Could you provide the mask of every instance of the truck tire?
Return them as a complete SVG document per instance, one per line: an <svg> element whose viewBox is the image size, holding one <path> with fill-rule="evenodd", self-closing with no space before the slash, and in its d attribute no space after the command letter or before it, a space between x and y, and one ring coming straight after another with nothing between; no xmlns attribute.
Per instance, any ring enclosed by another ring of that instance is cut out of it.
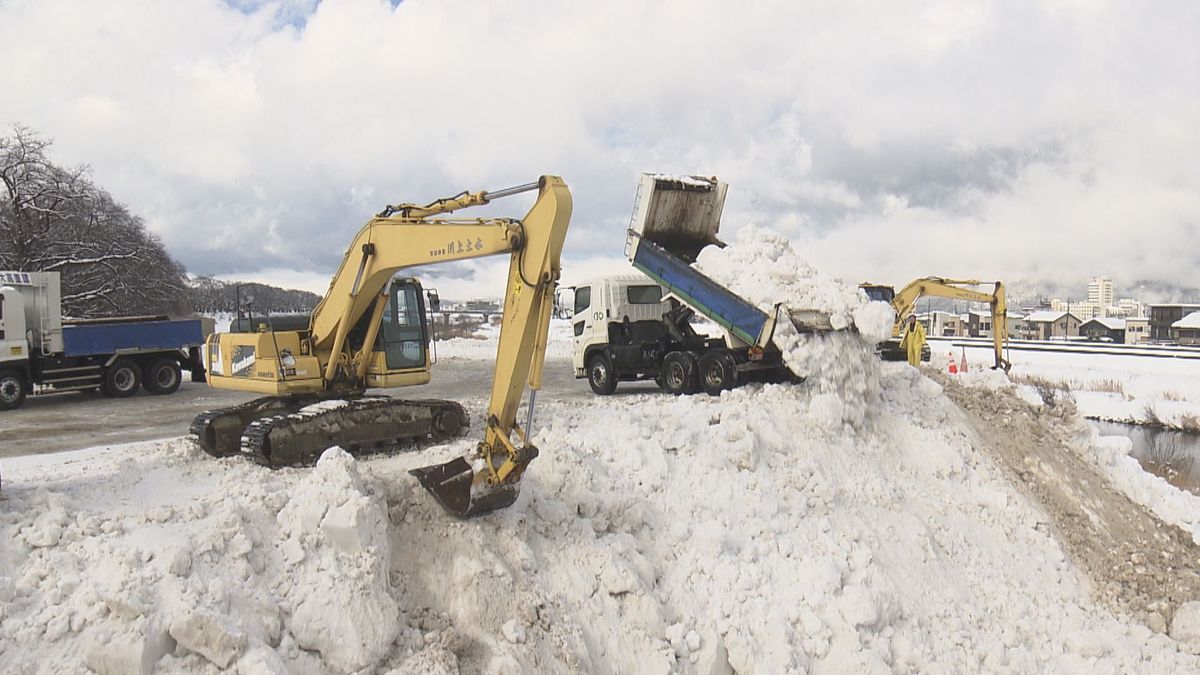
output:
<svg viewBox="0 0 1200 675"><path fill-rule="evenodd" d="M675 351L667 354L663 359L661 368L662 388L673 395L686 395L695 393L698 389L697 378L698 365L695 355L689 352Z"/></svg>
<svg viewBox="0 0 1200 675"><path fill-rule="evenodd" d="M136 393L141 381L141 372L136 362L127 358L117 358L104 372L102 391L106 397L124 398L132 396Z"/></svg>
<svg viewBox="0 0 1200 675"><path fill-rule="evenodd" d="M12 410L20 407L26 398L26 385L24 377L20 372L12 370L0 371L0 410Z"/></svg>
<svg viewBox="0 0 1200 675"><path fill-rule="evenodd" d="M145 372L142 386L148 393L156 395L164 395L173 393L179 388L181 381L181 369L176 359L166 358L161 358L152 362Z"/></svg>
<svg viewBox="0 0 1200 675"><path fill-rule="evenodd" d="M594 393L601 395L610 395L616 390L617 384L616 376L610 359L604 353L597 353L589 359L587 371L589 384Z"/></svg>
<svg viewBox="0 0 1200 675"><path fill-rule="evenodd" d="M736 367L737 363L732 353L725 349L720 348L709 350L702 355L699 361L699 385L708 395L719 396L721 392L735 388L740 384Z"/></svg>

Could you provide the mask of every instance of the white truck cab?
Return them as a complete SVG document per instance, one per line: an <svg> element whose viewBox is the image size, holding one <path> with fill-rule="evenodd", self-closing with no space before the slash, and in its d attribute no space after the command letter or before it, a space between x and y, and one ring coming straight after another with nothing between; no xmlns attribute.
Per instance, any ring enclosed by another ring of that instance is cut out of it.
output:
<svg viewBox="0 0 1200 675"><path fill-rule="evenodd" d="M574 338L573 367L577 378L587 377L587 362L591 354L611 343L610 326L639 321L659 321L671 306L662 287L643 274L625 274L594 279L575 287L572 320Z"/></svg>

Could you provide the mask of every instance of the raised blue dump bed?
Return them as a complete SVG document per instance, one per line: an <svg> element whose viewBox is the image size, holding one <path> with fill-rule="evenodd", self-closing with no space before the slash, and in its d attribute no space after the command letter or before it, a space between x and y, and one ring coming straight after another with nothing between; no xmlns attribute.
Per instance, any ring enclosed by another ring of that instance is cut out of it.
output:
<svg viewBox="0 0 1200 675"><path fill-rule="evenodd" d="M694 309L733 333L746 342L752 344L756 342L768 318L767 314L751 303L743 299L651 241L641 237L632 260L634 267L651 277Z"/></svg>
<svg viewBox="0 0 1200 675"><path fill-rule="evenodd" d="M139 351L172 350L201 345L205 341L200 319L185 320L143 321L123 323L63 326L64 353L68 356L88 356L112 354L121 351Z"/></svg>

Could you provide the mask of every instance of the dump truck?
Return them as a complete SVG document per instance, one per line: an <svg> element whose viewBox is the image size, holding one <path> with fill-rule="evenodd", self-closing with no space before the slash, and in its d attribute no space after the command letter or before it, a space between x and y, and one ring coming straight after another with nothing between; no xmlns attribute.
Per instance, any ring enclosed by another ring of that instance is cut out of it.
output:
<svg viewBox="0 0 1200 675"><path fill-rule="evenodd" d="M726 246L717 238L727 185L714 177L642 174L625 245L625 255L641 276L609 276L576 286L573 320L575 376L587 379L595 394L612 394L620 381L654 380L663 390L676 395L703 392L713 395L751 381L785 381L793 378L772 340L779 320L789 321L801 333L832 331L829 315L822 312L784 308L780 300L770 312L741 297L693 266L700 252L709 245ZM719 337L696 332L691 322L701 316L719 327Z"/></svg>
<svg viewBox="0 0 1200 675"><path fill-rule="evenodd" d="M62 392L98 390L107 396L118 398L133 396L140 389L155 395L171 394L179 388L184 370L190 371L194 380L203 382L204 372L200 348L214 324L210 319L171 320L164 316L147 316L73 320L62 316L60 273L54 272L0 271L0 411L21 407L27 396Z"/></svg>

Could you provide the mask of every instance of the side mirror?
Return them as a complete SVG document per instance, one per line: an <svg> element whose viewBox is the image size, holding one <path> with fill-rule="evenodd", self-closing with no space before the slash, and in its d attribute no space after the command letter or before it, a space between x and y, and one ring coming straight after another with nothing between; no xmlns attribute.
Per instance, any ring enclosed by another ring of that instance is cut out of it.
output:
<svg viewBox="0 0 1200 675"><path fill-rule="evenodd" d="M431 289L427 292L429 304L429 307L432 312L436 312L440 311L440 299L436 290Z"/></svg>

